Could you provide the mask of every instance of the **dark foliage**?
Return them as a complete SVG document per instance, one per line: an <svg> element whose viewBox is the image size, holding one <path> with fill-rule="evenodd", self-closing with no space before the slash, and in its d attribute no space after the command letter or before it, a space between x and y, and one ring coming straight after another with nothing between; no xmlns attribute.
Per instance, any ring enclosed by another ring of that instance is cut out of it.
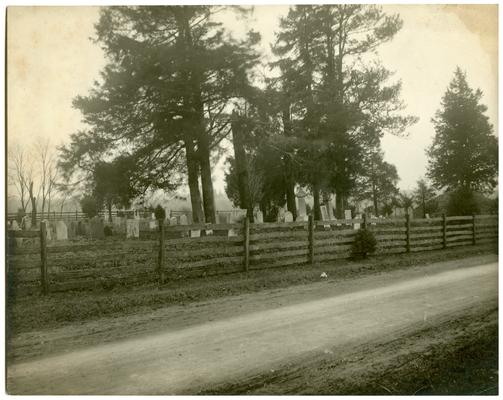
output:
<svg viewBox="0 0 503 400"><path fill-rule="evenodd" d="M355 259L367 258L367 255L374 253L376 249L377 241L374 235L370 230L366 229L360 229L355 236L354 242L352 244L352 257Z"/></svg>

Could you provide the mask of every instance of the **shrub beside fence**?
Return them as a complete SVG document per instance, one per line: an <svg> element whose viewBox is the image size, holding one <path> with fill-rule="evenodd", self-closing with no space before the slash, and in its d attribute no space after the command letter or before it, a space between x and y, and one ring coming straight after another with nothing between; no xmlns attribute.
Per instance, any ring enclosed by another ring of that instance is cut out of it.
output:
<svg viewBox="0 0 503 400"><path fill-rule="evenodd" d="M359 219L328 221L312 221L284 223L236 224L186 225L164 226L163 235L159 232L151 234L144 240L120 239L111 237L101 240L83 240L45 243L45 237L41 231L9 231L7 262L8 290L20 294L42 292L99 289L108 289L118 285L135 285L189 277L204 276L295 265L305 265L307 269L311 264L338 260L350 257L352 244L358 228L366 227L375 235L377 242L376 254L388 254L423 251L493 242L498 238L498 216L471 216L423 219ZM29 245L15 246L20 237L33 242Z"/></svg>

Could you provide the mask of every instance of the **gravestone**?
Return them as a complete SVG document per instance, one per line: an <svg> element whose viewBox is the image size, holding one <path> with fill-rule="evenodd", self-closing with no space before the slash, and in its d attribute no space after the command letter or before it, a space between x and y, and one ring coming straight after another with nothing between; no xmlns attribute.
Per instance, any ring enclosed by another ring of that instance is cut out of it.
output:
<svg viewBox="0 0 503 400"><path fill-rule="evenodd" d="M218 223L221 224L226 224L230 223L230 214L228 213L218 213L217 218Z"/></svg>
<svg viewBox="0 0 503 400"><path fill-rule="evenodd" d="M297 198L298 208L298 214L299 216L303 216L307 215L307 212L305 198L303 197L299 197Z"/></svg>
<svg viewBox="0 0 503 400"><path fill-rule="evenodd" d="M328 213L328 218L329 220L333 220L336 219L331 205L330 202L326 205Z"/></svg>
<svg viewBox="0 0 503 400"><path fill-rule="evenodd" d="M304 222L309 220L309 219L308 215L298 215L295 221L298 222Z"/></svg>
<svg viewBox="0 0 503 400"><path fill-rule="evenodd" d="M292 222L293 222L293 216L291 212L290 211L286 211L284 215L284 221L285 223Z"/></svg>
<svg viewBox="0 0 503 400"><path fill-rule="evenodd" d="M430 219L430 215L427 213L426 212L425 217L426 219Z"/></svg>
<svg viewBox="0 0 503 400"><path fill-rule="evenodd" d="M156 230L158 225L156 220L150 220L149 223L149 230L151 231Z"/></svg>
<svg viewBox="0 0 503 400"><path fill-rule="evenodd" d="M285 211L283 207L280 207L278 210L277 218L277 222L284 222L285 218Z"/></svg>
<svg viewBox="0 0 503 400"><path fill-rule="evenodd" d="M15 230L16 231L21 230L21 229L17 221L15 220L13 220L11 226L11 230Z"/></svg>
<svg viewBox="0 0 503 400"><path fill-rule="evenodd" d="M137 219L127 219L126 222L126 238L139 238L139 231L140 233L139 226L139 220Z"/></svg>
<svg viewBox="0 0 503 400"><path fill-rule="evenodd" d="M46 231L46 239L49 241L53 239L53 236L50 222L47 220L43 220L44 223L45 221Z"/></svg>
<svg viewBox="0 0 503 400"><path fill-rule="evenodd" d="M305 198L308 194L301 188L299 188L299 189L295 195L296 195L297 201L297 211L298 209L297 215L300 216L307 215L307 212Z"/></svg>
<svg viewBox="0 0 503 400"><path fill-rule="evenodd" d="M68 230L66 225L64 221L60 220L56 222L56 226L55 233L56 231L55 239L58 240L68 240Z"/></svg>
<svg viewBox="0 0 503 400"><path fill-rule="evenodd" d="M259 224L263 223L263 215L262 211L258 210L255 215L255 223L259 223Z"/></svg>
<svg viewBox="0 0 503 400"><path fill-rule="evenodd" d="M180 225L188 225L188 220L186 215L184 214L183 213L180 217Z"/></svg>
<svg viewBox="0 0 503 400"><path fill-rule="evenodd" d="M90 222L91 236L92 239L103 239L104 237L104 225L103 221L100 217L96 216L92 218Z"/></svg>
<svg viewBox="0 0 503 400"><path fill-rule="evenodd" d="M175 216L174 216L170 218L169 223L171 225L177 225L178 223L177 217Z"/></svg>
<svg viewBox="0 0 503 400"><path fill-rule="evenodd" d="M352 213L350 209L349 210L345 210L344 214L345 218L345 219L349 220L352 219Z"/></svg>
<svg viewBox="0 0 503 400"><path fill-rule="evenodd" d="M191 230L190 233L190 237L192 238L196 238L197 236L197 238L201 236L201 231L199 230Z"/></svg>
<svg viewBox="0 0 503 400"><path fill-rule="evenodd" d="M354 229L356 230L360 229L360 223L354 223L353 226ZM354 217L357 219L361 219L362 217L362 215L360 214L358 214Z"/></svg>
<svg viewBox="0 0 503 400"><path fill-rule="evenodd" d="M327 206L326 205L322 205L321 207L320 205L321 217L322 215L322 220L325 221L329 220L329 215L327 210Z"/></svg>
<svg viewBox="0 0 503 400"><path fill-rule="evenodd" d="M22 219L21 224L21 228L24 230L30 230L31 228L31 218L27 216L24 216Z"/></svg>

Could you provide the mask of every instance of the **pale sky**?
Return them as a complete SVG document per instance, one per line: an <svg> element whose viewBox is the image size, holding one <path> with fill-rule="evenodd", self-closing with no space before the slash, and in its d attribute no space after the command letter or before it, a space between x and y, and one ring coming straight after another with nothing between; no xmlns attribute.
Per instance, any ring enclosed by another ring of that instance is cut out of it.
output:
<svg viewBox="0 0 503 400"><path fill-rule="evenodd" d="M382 142L386 160L396 166L401 180L399 184L401 189L412 189L416 181L425 174L427 161L425 150L431 143L434 133L431 121L457 65L466 71L470 86L484 91L483 103L488 106L488 114L497 134L498 95L498 12L497 5L385 5L384 11L401 14L404 25L392 42L383 45L379 50L379 57L387 68L395 72L394 78L401 80L403 85L402 98L407 105L405 112L419 117L420 121L410 129L408 138L385 136ZM94 36L94 25L98 17L98 7L9 7L7 15L7 90L8 144L16 141L29 145L37 136L50 137L55 145L68 141L70 134L83 128L80 113L72 108L72 99L77 95L85 95L97 78L106 61L100 48L88 38ZM288 9L287 5L275 6L255 6L252 22L245 23L234 16L223 17L229 29L238 32L247 27L259 31L263 37L262 48L267 54L281 15L285 15ZM224 192L222 161L214 172L214 184L217 191Z"/></svg>

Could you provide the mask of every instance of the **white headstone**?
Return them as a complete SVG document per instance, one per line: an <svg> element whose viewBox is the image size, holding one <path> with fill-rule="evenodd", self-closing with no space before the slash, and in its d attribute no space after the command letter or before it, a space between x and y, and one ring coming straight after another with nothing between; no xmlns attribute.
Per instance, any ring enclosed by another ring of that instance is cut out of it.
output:
<svg viewBox="0 0 503 400"><path fill-rule="evenodd" d="M289 222L293 222L293 216L291 212L290 211L286 211L284 215L284 222L288 223Z"/></svg>
<svg viewBox="0 0 503 400"><path fill-rule="evenodd" d="M190 236L191 238L196 237L200 237L201 231L199 230L191 230L190 232Z"/></svg>
<svg viewBox="0 0 503 400"><path fill-rule="evenodd" d="M345 210L344 215L346 220L347 219L352 219L352 213L350 209L349 210Z"/></svg>
<svg viewBox="0 0 503 400"><path fill-rule="evenodd" d="M46 238L48 241L52 240L52 231L50 222L48 220L44 220L46 228Z"/></svg>
<svg viewBox="0 0 503 400"><path fill-rule="evenodd" d="M171 226L172 225L177 225L178 223L177 217L176 216L172 216L174 217L171 217L169 222Z"/></svg>
<svg viewBox="0 0 503 400"><path fill-rule="evenodd" d="M306 205L305 198L303 197L298 197L297 200L298 215L301 216L307 215Z"/></svg>
<svg viewBox="0 0 503 400"><path fill-rule="evenodd" d="M149 230L156 230L158 225L157 226L157 221L155 220L150 220L149 223Z"/></svg>
<svg viewBox="0 0 503 400"><path fill-rule="evenodd" d="M285 211L284 208L280 207L278 210L277 218L277 222L284 222L285 215Z"/></svg>
<svg viewBox="0 0 503 400"><path fill-rule="evenodd" d="M13 230L17 230L15 231L22 229L19 226L18 222L15 220L13 220L12 222L11 229Z"/></svg>
<svg viewBox="0 0 503 400"><path fill-rule="evenodd" d="M188 225L188 223L187 216L184 214L183 213L180 217L180 225Z"/></svg>
<svg viewBox="0 0 503 400"><path fill-rule="evenodd" d="M68 230L66 224L65 225L64 221L61 220L56 222L56 240L68 240Z"/></svg>
<svg viewBox="0 0 503 400"><path fill-rule="evenodd" d="M263 223L263 215L262 211L258 210L255 215L255 223Z"/></svg>
<svg viewBox="0 0 503 400"><path fill-rule="evenodd" d="M126 238L139 238L139 220L137 219L127 219L126 222Z"/></svg>
<svg viewBox="0 0 503 400"><path fill-rule="evenodd" d="M308 221L309 217L306 215L298 215L296 219L296 222L303 222Z"/></svg>
<svg viewBox="0 0 503 400"><path fill-rule="evenodd" d="M353 226L354 229L356 230L360 229L360 223L354 223ZM362 215L360 214L358 214L354 217L357 219L361 219L362 217Z"/></svg>
<svg viewBox="0 0 503 400"><path fill-rule="evenodd" d="M329 216L328 214L327 207L324 205L323 204L320 208L322 219L324 221L329 220Z"/></svg>
<svg viewBox="0 0 503 400"><path fill-rule="evenodd" d="M333 211L332 207L330 203L329 202L326 206L328 213L328 218L329 220L333 220L336 219L334 214Z"/></svg>
<svg viewBox="0 0 503 400"><path fill-rule="evenodd" d="M430 216L427 212L425 215L426 220L427 219L431 218L430 217Z"/></svg>

